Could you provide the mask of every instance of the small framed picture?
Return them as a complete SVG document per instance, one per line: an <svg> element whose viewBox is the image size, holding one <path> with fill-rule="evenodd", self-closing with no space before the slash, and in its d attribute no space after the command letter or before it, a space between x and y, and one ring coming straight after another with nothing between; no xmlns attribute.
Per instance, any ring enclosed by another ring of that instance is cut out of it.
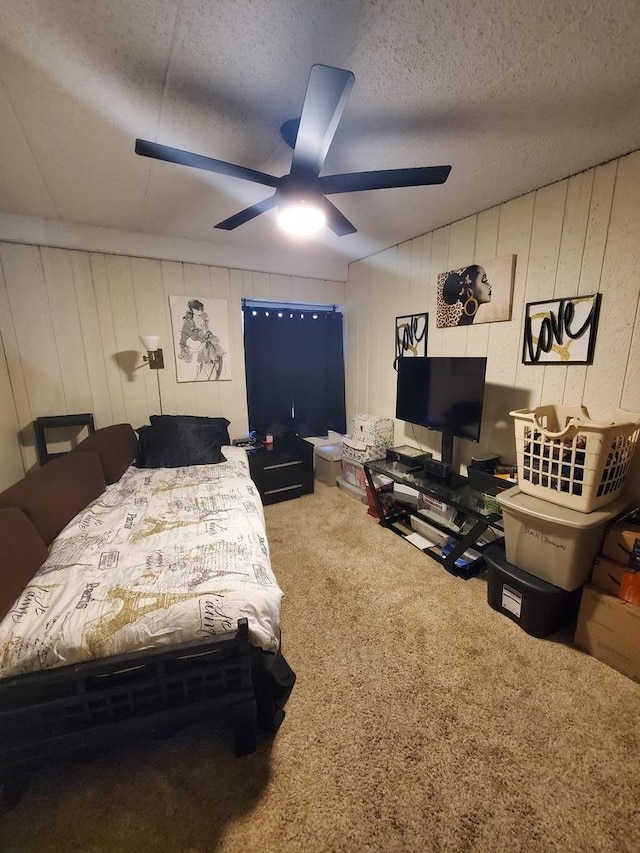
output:
<svg viewBox="0 0 640 853"><path fill-rule="evenodd" d="M580 296L529 303L525 307L525 315L522 360L524 364L589 364L593 362L601 295L596 293L584 296Z"/></svg>
<svg viewBox="0 0 640 853"><path fill-rule="evenodd" d="M428 313L423 313L395 317L395 348L394 369L398 358L407 357L426 357L427 332L428 328Z"/></svg>
<svg viewBox="0 0 640 853"><path fill-rule="evenodd" d="M227 300L222 299L171 295L169 298L176 366L176 374L177 382L198 382L231 380Z"/></svg>

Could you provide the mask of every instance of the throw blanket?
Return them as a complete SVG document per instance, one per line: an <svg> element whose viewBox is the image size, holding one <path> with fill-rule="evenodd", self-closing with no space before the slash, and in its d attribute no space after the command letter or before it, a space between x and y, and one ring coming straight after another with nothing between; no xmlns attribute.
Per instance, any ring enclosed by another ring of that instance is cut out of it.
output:
<svg viewBox="0 0 640 853"><path fill-rule="evenodd" d="M281 593L271 569L262 504L249 474L245 450L224 446L225 463L178 468L138 469L133 466L80 514L56 538L46 560L0 625L0 677L138 650L169 645L235 630L238 618L247 617L252 644L270 652L278 651Z"/></svg>

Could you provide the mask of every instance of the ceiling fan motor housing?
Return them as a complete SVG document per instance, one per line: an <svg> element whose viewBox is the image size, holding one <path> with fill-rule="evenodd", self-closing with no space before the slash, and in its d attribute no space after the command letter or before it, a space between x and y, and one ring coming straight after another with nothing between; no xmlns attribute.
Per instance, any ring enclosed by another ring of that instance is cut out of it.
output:
<svg viewBox="0 0 640 853"><path fill-rule="evenodd" d="M276 190L277 203L280 208L294 204L307 204L321 207L323 203L323 195L314 180L304 180L290 174L281 177Z"/></svg>

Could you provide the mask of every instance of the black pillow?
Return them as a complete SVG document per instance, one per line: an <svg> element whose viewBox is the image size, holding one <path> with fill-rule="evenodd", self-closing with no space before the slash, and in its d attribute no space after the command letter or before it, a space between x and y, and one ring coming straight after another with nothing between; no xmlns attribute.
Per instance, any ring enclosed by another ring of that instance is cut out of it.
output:
<svg viewBox="0 0 640 853"><path fill-rule="evenodd" d="M228 419L221 417L210 417L187 415L152 415L149 419L152 426L161 426L169 428L180 429L183 425L194 424L205 426L209 429L212 440L221 445L230 445L231 441L228 431L228 427L230 423Z"/></svg>
<svg viewBox="0 0 640 853"><path fill-rule="evenodd" d="M161 426L144 426L138 430L138 453L136 461L137 467L142 468L178 467L194 465L215 464L226 461L226 457L222 454L220 443L211 441L209 431L194 423L185 423L178 429Z"/></svg>

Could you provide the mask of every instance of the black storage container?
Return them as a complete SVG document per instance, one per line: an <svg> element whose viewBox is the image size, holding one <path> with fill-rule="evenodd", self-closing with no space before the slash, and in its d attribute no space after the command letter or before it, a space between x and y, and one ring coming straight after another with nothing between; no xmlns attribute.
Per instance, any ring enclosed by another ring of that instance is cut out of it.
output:
<svg viewBox="0 0 640 853"><path fill-rule="evenodd" d="M487 598L490 606L515 622L527 633L535 637L543 638L568 624L576 617L581 597L581 588L568 592L520 569L507 561L503 547L495 545L484 551L488 572Z"/></svg>

